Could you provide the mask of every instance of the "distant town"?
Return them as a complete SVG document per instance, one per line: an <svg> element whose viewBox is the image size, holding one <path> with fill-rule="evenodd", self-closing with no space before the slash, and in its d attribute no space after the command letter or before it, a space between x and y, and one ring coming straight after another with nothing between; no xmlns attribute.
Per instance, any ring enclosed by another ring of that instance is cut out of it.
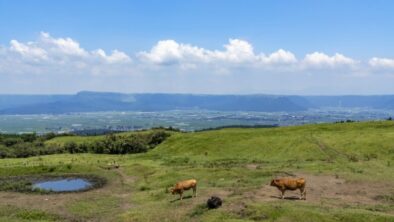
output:
<svg viewBox="0 0 394 222"><path fill-rule="evenodd" d="M315 123L351 121L361 121L382 120L391 119L394 115L394 111L362 108L339 108L337 107L296 112L238 112L182 110L154 112L109 112L77 113L53 115L46 114L32 115L0 115L0 133L15 133L19 134L31 132L35 132L41 134L52 132L60 134L65 133L70 133L92 135L110 132L131 131L146 129L157 127L170 127L185 131L197 131L212 128L231 126L278 126L299 125Z"/></svg>

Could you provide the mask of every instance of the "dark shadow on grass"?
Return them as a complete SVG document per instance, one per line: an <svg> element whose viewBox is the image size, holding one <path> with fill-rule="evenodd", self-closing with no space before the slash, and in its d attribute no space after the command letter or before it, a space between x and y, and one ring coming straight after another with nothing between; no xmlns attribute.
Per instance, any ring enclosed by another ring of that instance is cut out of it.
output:
<svg viewBox="0 0 394 222"><path fill-rule="evenodd" d="M194 197L191 195L189 196L185 196L184 195L183 200L185 199L189 199ZM180 201L180 198L176 198L178 199L171 200L170 203L172 203L176 201Z"/></svg>
<svg viewBox="0 0 394 222"><path fill-rule="evenodd" d="M284 199L287 200L293 200L291 201L300 200L305 200L303 199L298 198L300 197L294 196L290 196L286 197L285 195ZM270 196L271 198L282 199L280 196Z"/></svg>

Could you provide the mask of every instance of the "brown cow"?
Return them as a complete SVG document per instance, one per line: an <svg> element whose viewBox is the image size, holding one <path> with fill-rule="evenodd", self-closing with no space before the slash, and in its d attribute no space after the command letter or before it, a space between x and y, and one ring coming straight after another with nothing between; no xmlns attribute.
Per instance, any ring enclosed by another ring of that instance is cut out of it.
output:
<svg viewBox="0 0 394 222"><path fill-rule="evenodd" d="M284 194L286 190L295 190L299 189L301 193L300 199L302 199L306 200L306 190L305 188L306 182L304 178L292 179L294 178L278 178L280 179L276 179L272 180L270 185L273 186L277 187L281 192L281 198L284 199Z"/></svg>
<svg viewBox="0 0 394 222"><path fill-rule="evenodd" d="M178 193L180 196L180 200L184 199L183 198L183 194L184 190L194 189L193 190L193 194L195 198L197 195L196 191L197 189L197 182L195 179L191 179L189 180L181 181L176 183L174 187L175 188L171 188L171 192L173 195Z"/></svg>

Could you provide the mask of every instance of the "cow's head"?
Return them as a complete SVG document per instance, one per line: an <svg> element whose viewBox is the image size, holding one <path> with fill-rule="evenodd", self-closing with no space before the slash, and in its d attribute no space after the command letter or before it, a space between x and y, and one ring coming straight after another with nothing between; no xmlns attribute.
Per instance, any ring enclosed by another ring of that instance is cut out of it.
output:
<svg viewBox="0 0 394 222"><path fill-rule="evenodd" d="M273 179L270 184L272 186L276 186L277 184L277 179Z"/></svg>
<svg viewBox="0 0 394 222"><path fill-rule="evenodd" d="M174 188L170 188L170 191L173 195L176 194L176 190Z"/></svg>

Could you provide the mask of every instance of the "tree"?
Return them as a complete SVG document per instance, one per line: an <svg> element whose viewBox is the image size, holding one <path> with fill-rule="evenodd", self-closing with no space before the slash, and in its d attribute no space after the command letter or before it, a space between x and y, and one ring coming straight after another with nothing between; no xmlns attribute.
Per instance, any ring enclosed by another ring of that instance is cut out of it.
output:
<svg viewBox="0 0 394 222"><path fill-rule="evenodd" d="M161 131L157 131L153 133L150 137L149 145L152 147L153 147L161 143L169 136L170 136L170 134L162 130Z"/></svg>
<svg viewBox="0 0 394 222"><path fill-rule="evenodd" d="M69 152L70 153L76 153L77 151L78 145L73 141L70 141L66 142L64 146L65 150Z"/></svg>
<svg viewBox="0 0 394 222"><path fill-rule="evenodd" d="M36 140L37 138L37 136L35 132L33 133L29 133L23 134L21 135L21 139L25 142L32 142Z"/></svg>

